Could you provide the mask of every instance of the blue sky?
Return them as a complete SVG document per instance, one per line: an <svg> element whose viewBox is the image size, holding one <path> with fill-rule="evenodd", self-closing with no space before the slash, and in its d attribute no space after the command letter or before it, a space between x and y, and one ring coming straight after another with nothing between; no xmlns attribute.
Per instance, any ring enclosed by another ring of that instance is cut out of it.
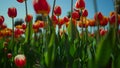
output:
<svg viewBox="0 0 120 68"><path fill-rule="evenodd" d="M0 15L3 15L5 18L5 22L3 22L9 26L7 27L11 27L11 18L8 17L7 12L8 8L11 7L16 7L17 9L17 13L18 11L17 17L14 19L23 18L24 20L25 14L25 10L24 3L19 3L15 0L1 0L0 5ZM98 11L102 12L104 14L102 15L108 16L111 11L114 11L113 3L112 0L97 0L98 7ZM60 17L66 16L68 11L70 11L70 7L71 1L70 3L71 0L56 0L56 5L60 5L62 8L62 15ZM94 11L93 0L85 0L86 4L86 8L88 11L88 18L93 18L94 14ZM28 0L28 11L30 15L31 13L34 17L35 19L35 13L33 9L32 0ZM47 0L51 7L52 9L53 0ZM74 2L74 6L75 4L76 0L73 0Z"/></svg>

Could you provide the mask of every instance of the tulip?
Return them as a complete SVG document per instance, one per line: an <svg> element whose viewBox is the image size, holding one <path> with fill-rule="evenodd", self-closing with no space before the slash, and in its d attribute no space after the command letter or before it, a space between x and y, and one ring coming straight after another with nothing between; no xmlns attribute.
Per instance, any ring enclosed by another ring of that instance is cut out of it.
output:
<svg viewBox="0 0 120 68"><path fill-rule="evenodd" d="M20 3L22 3L26 0L16 0Z"/></svg>
<svg viewBox="0 0 120 68"><path fill-rule="evenodd" d="M12 18L16 17L17 15L17 11L15 7L12 7L8 8L8 16Z"/></svg>
<svg viewBox="0 0 120 68"><path fill-rule="evenodd" d="M89 16L88 15L88 11L86 9L84 10L83 11L82 16L85 17Z"/></svg>
<svg viewBox="0 0 120 68"><path fill-rule="evenodd" d="M60 27L64 24L64 20L63 19L59 19L59 28L62 28Z"/></svg>
<svg viewBox="0 0 120 68"><path fill-rule="evenodd" d="M21 67L25 66L26 62L26 57L24 55L20 54L16 56L15 55L14 61L16 65L16 66Z"/></svg>
<svg viewBox="0 0 120 68"><path fill-rule="evenodd" d="M95 14L94 19L99 21L103 19L103 14L100 12L99 12Z"/></svg>
<svg viewBox="0 0 120 68"><path fill-rule="evenodd" d="M72 18L75 19L75 20L79 18L80 16L78 12L74 11L73 13L72 11Z"/></svg>
<svg viewBox="0 0 120 68"><path fill-rule="evenodd" d="M69 20L70 19L66 16L63 18L64 22L68 22Z"/></svg>
<svg viewBox="0 0 120 68"><path fill-rule="evenodd" d="M100 30L100 35L103 36L107 33L107 30L101 29Z"/></svg>
<svg viewBox="0 0 120 68"><path fill-rule="evenodd" d="M9 59L12 58L12 54L10 53L8 53L7 56Z"/></svg>
<svg viewBox="0 0 120 68"><path fill-rule="evenodd" d="M106 17L104 17L103 20L100 21L100 25L103 26L107 25L108 23L108 18Z"/></svg>
<svg viewBox="0 0 120 68"><path fill-rule="evenodd" d="M56 16L57 15L53 15L51 18L53 22L53 26L54 25L58 24L58 20Z"/></svg>
<svg viewBox="0 0 120 68"><path fill-rule="evenodd" d="M87 22L89 22L89 26L95 26L95 21L96 20L92 19Z"/></svg>
<svg viewBox="0 0 120 68"><path fill-rule="evenodd" d="M22 25L22 29L26 29L26 24L24 22Z"/></svg>
<svg viewBox="0 0 120 68"><path fill-rule="evenodd" d="M56 16L60 16L61 14L61 7L59 6L55 6L54 11L54 13Z"/></svg>
<svg viewBox="0 0 120 68"><path fill-rule="evenodd" d="M29 14L25 17L25 21L27 22L31 22L33 18L33 16Z"/></svg>
<svg viewBox="0 0 120 68"><path fill-rule="evenodd" d="M77 0L75 6L77 9L81 9L81 10L85 8L85 1L83 0Z"/></svg>
<svg viewBox="0 0 120 68"><path fill-rule="evenodd" d="M39 28L43 28L45 26L45 22L43 21L37 21L39 24Z"/></svg>
<svg viewBox="0 0 120 68"><path fill-rule="evenodd" d="M8 46L8 42L4 42L3 45L5 47L7 47Z"/></svg>
<svg viewBox="0 0 120 68"><path fill-rule="evenodd" d="M46 0L33 0L33 6L36 13L37 14L39 14L48 15L50 11L50 6L47 2Z"/></svg>
<svg viewBox="0 0 120 68"><path fill-rule="evenodd" d="M0 25L2 25L4 21L4 17L2 16L0 16Z"/></svg>
<svg viewBox="0 0 120 68"><path fill-rule="evenodd" d="M2 24L1 26L0 24L0 28L3 29L7 28L8 27L4 24Z"/></svg>

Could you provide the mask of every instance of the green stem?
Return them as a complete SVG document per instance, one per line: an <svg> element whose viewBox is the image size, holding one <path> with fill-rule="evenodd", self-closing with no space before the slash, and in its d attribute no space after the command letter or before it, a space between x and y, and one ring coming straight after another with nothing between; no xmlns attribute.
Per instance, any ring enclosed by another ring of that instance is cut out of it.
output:
<svg viewBox="0 0 120 68"><path fill-rule="evenodd" d="M25 5L26 15L26 17L28 13L27 4L27 0L25 0Z"/></svg>
<svg viewBox="0 0 120 68"><path fill-rule="evenodd" d="M12 18L12 43L14 47L14 18Z"/></svg>
<svg viewBox="0 0 120 68"><path fill-rule="evenodd" d="M27 43L30 44L30 32L31 34L30 29L30 23L26 23L28 28L28 36ZM27 0L25 0L25 6L26 16L26 18L28 14L27 1Z"/></svg>
<svg viewBox="0 0 120 68"><path fill-rule="evenodd" d="M53 16L55 4L56 4L56 0L54 0L53 5L52 12L52 16Z"/></svg>
<svg viewBox="0 0 120 68"><path fill-rule="evenodd" d="M71 0L71 20L72 22L72 18L73 6L73 0Z"/></svg>
<svg viewBox="0 0 120 68"><path fill-rule="evenodd" d="M59 36L60 28L59 16L58 17L58 34Z"/></svg>
<svg viewBox="0 0 120 68"><path fill-rule="evenodd" d="M98 30L97 35L97 43L99 40L99 35L100 37L99 30L99 22L97 18L99 17L96 17L97 27L97 32ZM93 0L94 6L94 10L96 14L98 11L97 7L97 3L96 0Z"/></svg>

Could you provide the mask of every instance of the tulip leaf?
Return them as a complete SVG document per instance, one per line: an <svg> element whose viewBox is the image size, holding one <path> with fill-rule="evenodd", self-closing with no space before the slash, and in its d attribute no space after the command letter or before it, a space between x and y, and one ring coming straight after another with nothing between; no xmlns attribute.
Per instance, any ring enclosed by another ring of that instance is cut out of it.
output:
<svg viewBox="0 0 120 68"><path fill-rule="evenodd" d="M50 41L48 45L47 50L44 55L45 57L45 62L47 66L47 67L51 68L54 61L55 55L55 32L53 31L51 36Z"/></svg>
<svg viewBox="0 0 120 68"><path fill-rule="evenodd" d="M68 32L69 40L72 41L79 37L79 34L77 29L73 23L72 20L71 20L69 24L67 30L68 28Z"/></svg>
<svg viewBox="0 0 120 68"><path fill-rule="evenodd" d="M30 42L32 38L33 33L32 24L33 24L32 20L29 22L27 22L27 27L25 31L25 42L23 43L27 43L29 41ZM29 37L30 40L28 40ZM28 24L29 24L29 25L28 26ZM30 27L29 28L29 26L30 26ZM30 43L29 42L29 44L30 44Z"/></svg>
<svg viewBox="0 0 120 68"><path fill-rule="evenodd" d="M105 36L103 40L101 40L101 42L96 46L98 46L96 52L96 56L95 63L97 64L97 68L104 68L107 63L108 63L110 56L112 52L112 50L115 44L115 32L114 28L110 28L109 32L106 37Z"/></svg>

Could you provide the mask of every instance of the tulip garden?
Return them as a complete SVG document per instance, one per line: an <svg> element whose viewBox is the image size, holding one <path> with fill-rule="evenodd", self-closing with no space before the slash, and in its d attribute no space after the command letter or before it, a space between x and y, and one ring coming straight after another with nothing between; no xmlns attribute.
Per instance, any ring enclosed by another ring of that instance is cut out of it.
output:
<svg viewBox="0 0 120 68"><path fill-rule="evenodd" d="M16 0L17 2L26 4L25 5L26 15L24 18L24 22L22 23L15 23L15 17L17 17L17 11L16 7L9 7L7 13L9 18L11 18L11 22L12 26L11 28L8 28L4 23L5 20L4 15L0 15L0 68L120 68L120 31L119 27L120 23L120 11L117 9L120 8L120 7L116 6L116 5L120 4L120 0L114 0L115 6L115 10L110 12L109 16L105 16L100 12L97 11L96 2L98 0L93 0L94 4L94 9L96 13L95 13L93 18L91 19L87 18L89 14L87 9L86 8L86 1L84 0L76 0L76 4L73 4L73 0L70 0L71 4L71 8L70 11L67 16L65 16L61 18L60 16L62 13L62 8L61 6L56 4L56 0L52 0L50 1L54 3L51 7L47 1L48 0L30 0L33 1L33 8L37 16L38 14L39 16L35 21L32 19L36 18L32 15L28 13L27 0ZM75 5L75 8L73 8L73 5ZM94 32L93 29L97 29ZM106 28L104 27L109 26ZM52 12L51 14L49 13ZM90 29L91 31L88 30Z"/></svg>

